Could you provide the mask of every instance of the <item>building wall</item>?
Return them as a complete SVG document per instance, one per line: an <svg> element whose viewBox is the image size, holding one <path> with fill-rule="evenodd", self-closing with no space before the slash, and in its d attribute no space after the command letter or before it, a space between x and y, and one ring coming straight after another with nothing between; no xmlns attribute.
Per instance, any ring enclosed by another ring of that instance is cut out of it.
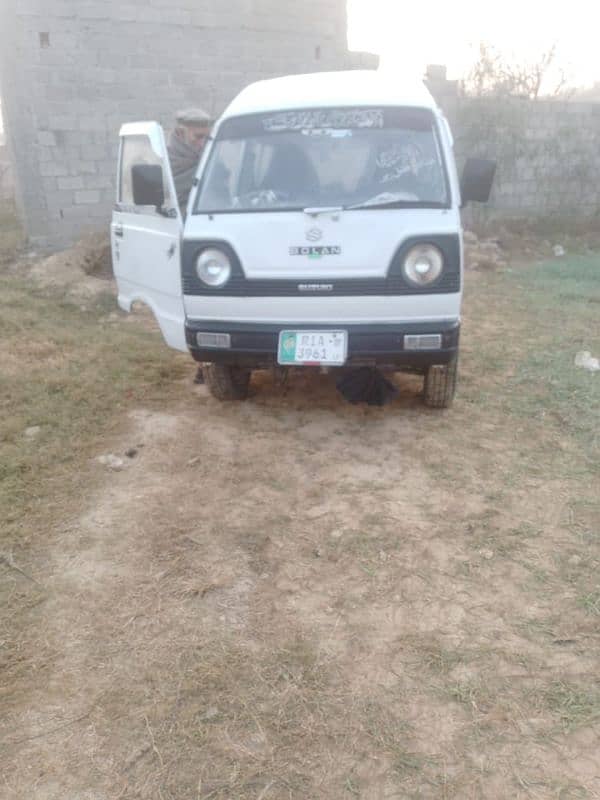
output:
<svg viewBox="0 0 600 800"><path fill-rule="evenodd" d="M17 198L30 240L37 245L54 247L71 242L86 229L106 225L114 199L114 182L119 127L125 120L154 119L170 126L175 111L181 107L201 105L217 115L248 82L282 74L377 65L376 57L347 53L346 0L92 0L0 0L0 85L8 144L14 158Z"/></svg>

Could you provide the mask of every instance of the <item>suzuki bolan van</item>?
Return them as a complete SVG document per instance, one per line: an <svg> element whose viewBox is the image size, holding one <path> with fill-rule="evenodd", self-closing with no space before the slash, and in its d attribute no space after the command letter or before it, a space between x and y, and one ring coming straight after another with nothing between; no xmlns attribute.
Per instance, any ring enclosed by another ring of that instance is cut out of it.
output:
<svg viewBox="0 0 600 800"><path fill-rule="evenodd" d="M163 130L156 122L126 123L121 131L117 201L110 230L120 307L128 311L136 301L151 307L168 346L191 354L204 368L205 379L212 394L221 400L246 398L252 370L271 368L346 368L369 365L385 370L418 372L424 376L424 402L431 407L444 408L451 404L456 386L463 278L460 206L469 200L484 201L490 196L494 162L468 160L462 182L458 180L449 125L422 82L406 86L373 70L293 76L258 82L242 91L217 121L201 160L187 209L178 208Z"/></svg>

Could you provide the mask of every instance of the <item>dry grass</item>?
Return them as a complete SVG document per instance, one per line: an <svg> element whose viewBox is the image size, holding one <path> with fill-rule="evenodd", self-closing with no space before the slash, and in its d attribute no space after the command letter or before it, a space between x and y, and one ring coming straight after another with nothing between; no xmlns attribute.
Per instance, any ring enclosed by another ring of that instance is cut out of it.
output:
<svg viewBox="0 0 600 800"><path fill-rule="evenodd" d="M49 515L59 516L68 497L76 492L82 464L101 438L120 424L117 416L142 401L161 404L174 393L174 382L189 374L186 360L173 360L162 348L159 335L130 325L121 327L108 320L107 313L114 310L114 298L108 292L83 306L65 300L57 293L40 292L26 282L6 273L0 276L0 333L3 345L0 355L0 515L3 520L4 546L9 541L20 547L30 538L37 524L48 525ZM29 440L24 431L33 426L41 428L39 434Z"/></svg>
<svg viewBox="0 0 600 800"><path fill-rule="evenodd" d="M24 238L14 205L12 203L1 201L0 204L0 265L10 262L24 243Z"/></svg>
<svg viewBox="0 0 600 800"><path fill-rule="evenodd" d="M191 363L162 349L157 336L134 324L107 321L113 300L103 299L86 310L3 275L2 333L10 345L3 352L2 493L3 537L0 588L4 596L2 682L10 691L0 695L2 766L8 800L36 794L51 800L93 792L104 800L181 800L341 800L354 798L578 800L600 796L597 768L599 717L597 607L600 525L597 420L600 401L597 376L574 369L572 357L579 348L600 352L596 321L597 260L585 257L529 270L472 276L468 288L460 395L451 413L423 412L410 381L396 405L378 412L342 405L327 377L300 377L284 391L258 375L253 399L243 405L221 405L191 390ZM94 455L144 443L130 470L99 474ZM39 438L25 442L23 429L40 424Z"/></svg>
<svg viewBox="0 0 600 800"><path fill-rule="evenodd" d="M576 685L562 681L554 681L541 692L541 698L556 719L560 722L561 726L567 733L579 728L592 726L600 721L600 684L591 682L586 685Z"/></svg>

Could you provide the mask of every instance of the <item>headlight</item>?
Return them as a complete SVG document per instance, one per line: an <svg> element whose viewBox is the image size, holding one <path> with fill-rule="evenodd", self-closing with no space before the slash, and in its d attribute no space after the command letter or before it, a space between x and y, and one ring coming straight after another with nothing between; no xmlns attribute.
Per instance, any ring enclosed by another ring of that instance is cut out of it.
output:
<svg viewBox="0 0 600 800"><path fill-rule="evenodd" d="M444 264L443 256L440 250L435 246L427 244L414 246L406 256L403 267L404 274L407 280L412 284L418 286L425 286L434 282L441 274Z"/></svg>
<svg viewBox="0 0 600 800"><path fill-rule="evenodd" d="M209 286L217 288L222 286L227 283L231 275L231 263L227 255L222 250L210 248L203 251L198 257L196 263L196 271L199 278L202 282Z"/></svg>

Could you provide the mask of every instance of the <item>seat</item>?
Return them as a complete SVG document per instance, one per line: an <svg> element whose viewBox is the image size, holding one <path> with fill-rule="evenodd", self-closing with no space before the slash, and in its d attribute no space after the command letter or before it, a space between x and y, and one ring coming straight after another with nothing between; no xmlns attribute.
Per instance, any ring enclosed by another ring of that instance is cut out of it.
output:
<svg viewBox="0 0 600 800"><path fill-rule="evenodd" d="M317 194L319 183L317 174L308 156L298 145L287 142L276 145L272 160L261 184L261 189L284 193L289 196L314 198Z"/></svg>

